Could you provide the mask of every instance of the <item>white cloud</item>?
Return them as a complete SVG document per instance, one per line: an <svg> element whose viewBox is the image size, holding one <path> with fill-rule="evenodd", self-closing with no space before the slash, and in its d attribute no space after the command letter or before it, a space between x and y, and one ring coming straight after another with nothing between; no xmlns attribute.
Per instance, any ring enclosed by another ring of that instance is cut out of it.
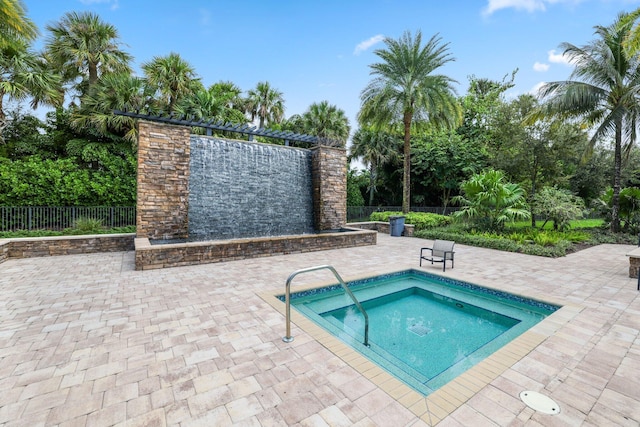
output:
<svg viewBox="0 0 640 427"><path fill-rule="evenodd" d="M367 50L376 44L379 43L384 40L384 36L380 34L378 34L360 43L356 46L354 51L354 55L358 55L363 52Z"/></svg>
<svg viewBox="0 0 640 427"><path fill-rule="evenodd" d="M537 62L535 62L533 66L534 71L540 72L544 72L548 71L549 67L550 67L549 64Z"/></svg>
<svg viewBox="0 0 640 427"><path fill-rule="evenodd" d="M557 54L555 50L550 50L548 53L548 60L553 63L557 63L567 65L571 65L571 63L568 57L567 57L562 53L558 53Z"/></svg>
<svg viewBox="0 0 640 427"><path fill-rule="evenodd" d="M513 8L517 10L524 10L528 12L534 12L538 10L545 11L545 1L541 0L488 0L488 4L483 10L483 15L488 16L499 10L509 8Z"/></svg>
<svg viewBox="0 0 640 427"><path fill-rule="evenodd" d="M558 3L572 3L574 4L579 3L584 0L488 0L487 6L483 9L482 13L484 16L488 16L499 10L503 9L512 8L518 10L522 10L531 13L538 11L546 11L546 5Z"/></svg>

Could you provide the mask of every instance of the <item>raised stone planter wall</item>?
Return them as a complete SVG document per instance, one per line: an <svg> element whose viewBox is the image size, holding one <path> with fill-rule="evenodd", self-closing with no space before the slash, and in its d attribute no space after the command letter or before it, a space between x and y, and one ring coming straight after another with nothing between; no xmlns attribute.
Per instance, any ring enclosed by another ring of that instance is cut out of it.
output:
<svg viewBox="0 0 640 427"><path fill-rule="evenodd" d="M9 254L10 240L8 239L0 239L0 264L7 260L9 258Z"/></svg>
<svg viewBox="0 0 640 427"><path fill-rule="evenodd" d="M366 222L348 223L347 225L348 227L371 230L386 234L390 234L390 223L386 222L376 221L370 221ZM412 237L414 233L415 226L410 224L404 224L403 236Z"/></svg>
<svg viewBox="0 0 640 427"><path fill-rule="evenodd" d="M126 234L85 235L79 236L65 236L30 238L0 239L0 263L11 258L25 258L49 256L79 254L107 252L130 251L134 249L134 242L135 234L130 233Z"/></svg>
<svg viewBox="0 0 640 427"><path fill-rule="evenodd" d="M298 253L377 244L377 233L373 231L353 229L349 231L308 235L298 235L202 242L190 242L178 244L160 244L152 245L147 238L135 238L135 244L136 255L135 260L136 270L142 270L200 264L286 254Z"/></svg>

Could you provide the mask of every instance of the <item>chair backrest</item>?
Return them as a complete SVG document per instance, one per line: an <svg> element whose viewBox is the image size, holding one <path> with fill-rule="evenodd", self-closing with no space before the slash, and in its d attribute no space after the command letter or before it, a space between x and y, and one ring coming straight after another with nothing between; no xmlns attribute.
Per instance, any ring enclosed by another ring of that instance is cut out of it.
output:
<svg viewBox="0 0 640 427"><path fill-rule="evenodd" d="M445 252L453 251L454 246L455 242L454 241L440 240L435 240L432 250L434 256L437 256L443 258L445 257ZM446 253L446 259L452 259L453 255L452 253Z"/></svg>

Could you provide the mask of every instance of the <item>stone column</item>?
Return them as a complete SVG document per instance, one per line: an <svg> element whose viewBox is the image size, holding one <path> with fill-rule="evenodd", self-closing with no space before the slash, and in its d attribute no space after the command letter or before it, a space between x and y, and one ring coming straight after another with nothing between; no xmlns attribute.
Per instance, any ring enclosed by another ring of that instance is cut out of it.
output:
<svg viewBox="0 0 640 427"><path fill-rule="evenodd" d="M188 237L189 166L190 160L190 136L188 127L163 124L139 120L138 127L137 213L137 237L144 237L152 239L175 239Z"/></svg>
<svg viewBox="0 0 640 427"><path fill-rule="evenodd" d="M638 278L639 273L640 269L640 258L630 256L629 259L630 263L629 268L629 277L632 278Z"/></svg>
<svg viewBox="0 0 640 427"><path fill-rule="evenodd" d="M313 149L312 162L312 171L314 214L315 227L318 231L338 229L346 225L347 209L346 203L347 187L347 162L345 149L325 146L319 146Z"/></svg>

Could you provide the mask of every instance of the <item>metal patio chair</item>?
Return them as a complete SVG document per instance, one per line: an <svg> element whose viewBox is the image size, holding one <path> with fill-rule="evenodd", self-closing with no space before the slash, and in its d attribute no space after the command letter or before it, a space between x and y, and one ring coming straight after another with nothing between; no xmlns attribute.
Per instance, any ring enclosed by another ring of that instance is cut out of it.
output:
<svg viewBox="0 0 640 427"><path fill-rule="evenodd" d="M433 246L421 248L420 255L420 266L422 266L422 260L431 261L432 265L435 262L443 262L443 271L446 271L446 261L451 261L451 268L454 268L454 248L455 242L446 240L435 240Z"/></svg>

